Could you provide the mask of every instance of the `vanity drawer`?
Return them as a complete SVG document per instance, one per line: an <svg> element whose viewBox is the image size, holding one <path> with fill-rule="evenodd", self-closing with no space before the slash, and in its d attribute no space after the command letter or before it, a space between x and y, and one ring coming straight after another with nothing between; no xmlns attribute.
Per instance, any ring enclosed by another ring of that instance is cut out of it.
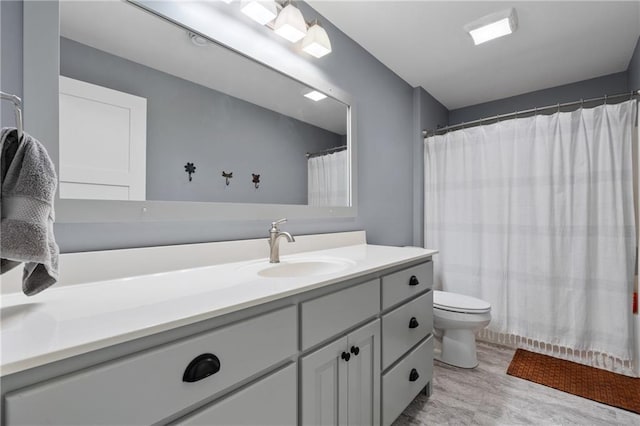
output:
<svg viewBox="0 0 640 426"><path fill-rule="evenodd" d="M295 426L297 421L297 393L296 364L292 364L287 367L215 403L192 415L185 417L175 424L192 426L199 425L230 425Z"/></svg>
<svg viewBox="0 0 640 426"><path fill-rule="evenodd" d="M402 412L411 402L415 397L432 379L433 361L433 337L431 336L412 351L397 365L383 376L382 380L383 392L383 410L382 417L384 426L390 425ZM417 373L417 378L411 376Z"/></svg>
<svg viewBox="0 0 640 426"><path fill-rule="evenodd" d="M302 303L301 307L302 349L307 349L375 315L379 312L380 300L380 293L379 280L375 279L361 284Z"/></svg>
<svg viewBox="0 0 640 426"><path fill-rule="evenodd" d="M428 262L393 273L382 277L382 306L383 310L412 297L428 289L431 289L433 285L433 261Z"/></svg>
<svg viewBox="0 0 640 426"><path fill-rule="evenodd" d="M384 315L382 319L382 337L383 351L382 355L383 369L385 369L399 358L408 350L432 332L433 326L433 292L431 291L415 299Z"/></svg>
<svg viewBox="0 0 640 426"><path fill-rule="evenodd" d="M293 355L296 351L297 324L295 307L291 306L144 352L40 384L9 393L5 402L7 425L22 424L28 425L45 424L68 425L77 424L106 425L121 424L134 425L155 423L195 403L220 393L229 387ZM187 366L198 356L207 353L215 355L219 359L220 369L214 374L195 382L183 382L183 375Z"/></svg>

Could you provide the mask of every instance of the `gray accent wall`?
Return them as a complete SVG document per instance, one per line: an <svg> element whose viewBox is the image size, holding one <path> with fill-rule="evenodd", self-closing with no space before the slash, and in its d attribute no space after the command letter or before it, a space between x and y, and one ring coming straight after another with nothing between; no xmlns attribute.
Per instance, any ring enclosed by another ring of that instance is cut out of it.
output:
<svg viewBox="0 0 640 426"><path fill-rule="evenodd" d="M640 36L637 42L627 71L628 77L628 90L640 90Z"/></svg>
<svg viewBox="0 0 640 426"><path fill-rule="evenodd" d="M624 93L628 91L627 72L621 72L578 82L527 93L520 95L489 102L452 110L449 117L449 124L452 125L497 115L511 113L518 111L560 103L576 101L583 99L594 98L606 95Z"/></svg>
<svg viewBox="0 0 640 426"><path fill-rule="evenodd" d="M413 209L413 246L423 246L424 241L424 138L422 135L422 130L431 129L447 126L449 117L449 110L426 91L422 87L414 88L413 95L414 141L413 152L413 168L414 172L413 181L413 198L414 202Z"/></svg>
<svg viewBox="0 0 640 426"><path fill-rule="evenodd" d="M65 38L60 39L60 75L142 97L147 99L147 200L176 201L201 201L300 204L307 204L307 167L306 152L315 152L344 144L342 136L211 89ZM186 162L194 163L196 170L190 183L184 169ZM252 182L252 173L260 174L261 185L257 190ZM233 177L227 187L222 171L233 172Z"/></svg>

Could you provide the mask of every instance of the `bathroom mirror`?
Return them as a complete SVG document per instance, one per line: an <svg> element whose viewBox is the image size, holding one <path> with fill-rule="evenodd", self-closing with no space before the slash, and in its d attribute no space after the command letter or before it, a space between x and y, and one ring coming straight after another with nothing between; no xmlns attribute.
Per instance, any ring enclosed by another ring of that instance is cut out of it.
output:
<svg viewBox="0 0 640 426"><path fill-rule="evenodd" d="M251 51L236 43L233 50L220 44L233 45L234 40L220 40L188 18L209 19L208 26L219 28L215 20L230 20L226 24L247 26L249 32L255 32L251 22L242 22L220 9L222 2L168 2L65 1L59 3L59 123L58 164L59 178L58 222L77 222L151 220L258 219L286 216L296 218L355 216L353 166L355 143L353 131L354 108L348 95L319 78L311 63L308 83L300 72L289 73L276 61L263 58L249 58ZM339 184L330 189L332 195L320 194L327 189L318 188L318 168L329 162L328 168L339 169ZM329 96L317 102L304 96L313 90ZM300 70L298 63L302 56L291 63L294 69ZM30 14L25 10L25 25Z"/></svg>

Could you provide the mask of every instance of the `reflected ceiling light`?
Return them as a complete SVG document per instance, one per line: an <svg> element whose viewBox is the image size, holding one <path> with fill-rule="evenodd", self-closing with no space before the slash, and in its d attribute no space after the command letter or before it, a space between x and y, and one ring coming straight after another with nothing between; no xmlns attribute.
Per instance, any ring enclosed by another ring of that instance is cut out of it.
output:
<svg viewBox="0 0 640 426"><path fill-rule="evenodd" d="M233 1L235 0L219 0L228 4L229 4Z"/></svg>
<svg viewBox="0 0 640 426"><path fill-rule="evenodd" d="M304 95L304 96L315 101L319 101L326 98L327 96L324 94L320 92L313 90L305 94Z"/></svg>
<svg viewBox="0 0 640 426"><path fill-rule="evenodd" d="M264 25L276 18L277 14L277 7L274 0L241 0L241 11L255 21L263 25Z"/></svg>
<svg viewBox="0 0 640 426"><path fill-rule="evenodd" d="M289 2L280 12L277 17L274 26L274 31L282 37L292 42L297 42L305 36L307 32L307 27L303 16L299 9Z"/></svg>
<svg viewBox="0 0 640 426"><path fill-rule="evenodd" d="M465 31L469 33L473 39L475 45L476 45L513 33L517 28L517 17L515 9L511 8L485 16L475 21L464 26Z"/></svg>
<svg viewBox="0 0 640 426"><path fill-rule="evenodd" d="M329 38L326 32L317 21L307 30L307 33L302 42L302 49L314 57L319 58L331 52L332 50Z"/></svg>
<svg viewBox="0 0 640 426"><path fill-rule="evenodd" d="M209 42L206 38L192 32L188 32L188 35L191 41L195 46L202 47L206 46L210 43Z"/></svg>

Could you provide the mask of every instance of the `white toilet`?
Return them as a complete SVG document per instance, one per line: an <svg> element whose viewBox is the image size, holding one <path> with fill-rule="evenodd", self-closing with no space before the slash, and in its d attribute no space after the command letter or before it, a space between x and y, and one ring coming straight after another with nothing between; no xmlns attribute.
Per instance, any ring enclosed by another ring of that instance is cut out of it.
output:
<svg viewBox="0 0 640 426"><path fill-rule="evenodd" d="M435 336L437 340L441 342L441 353L435 353L435 359L454 366L466 368L475 368L478 364L476 352L475 331L485 327L491 322L491 306L488 302L472 297L455 293L440 291L434 291L434 300L433 307Z"/></svg>

